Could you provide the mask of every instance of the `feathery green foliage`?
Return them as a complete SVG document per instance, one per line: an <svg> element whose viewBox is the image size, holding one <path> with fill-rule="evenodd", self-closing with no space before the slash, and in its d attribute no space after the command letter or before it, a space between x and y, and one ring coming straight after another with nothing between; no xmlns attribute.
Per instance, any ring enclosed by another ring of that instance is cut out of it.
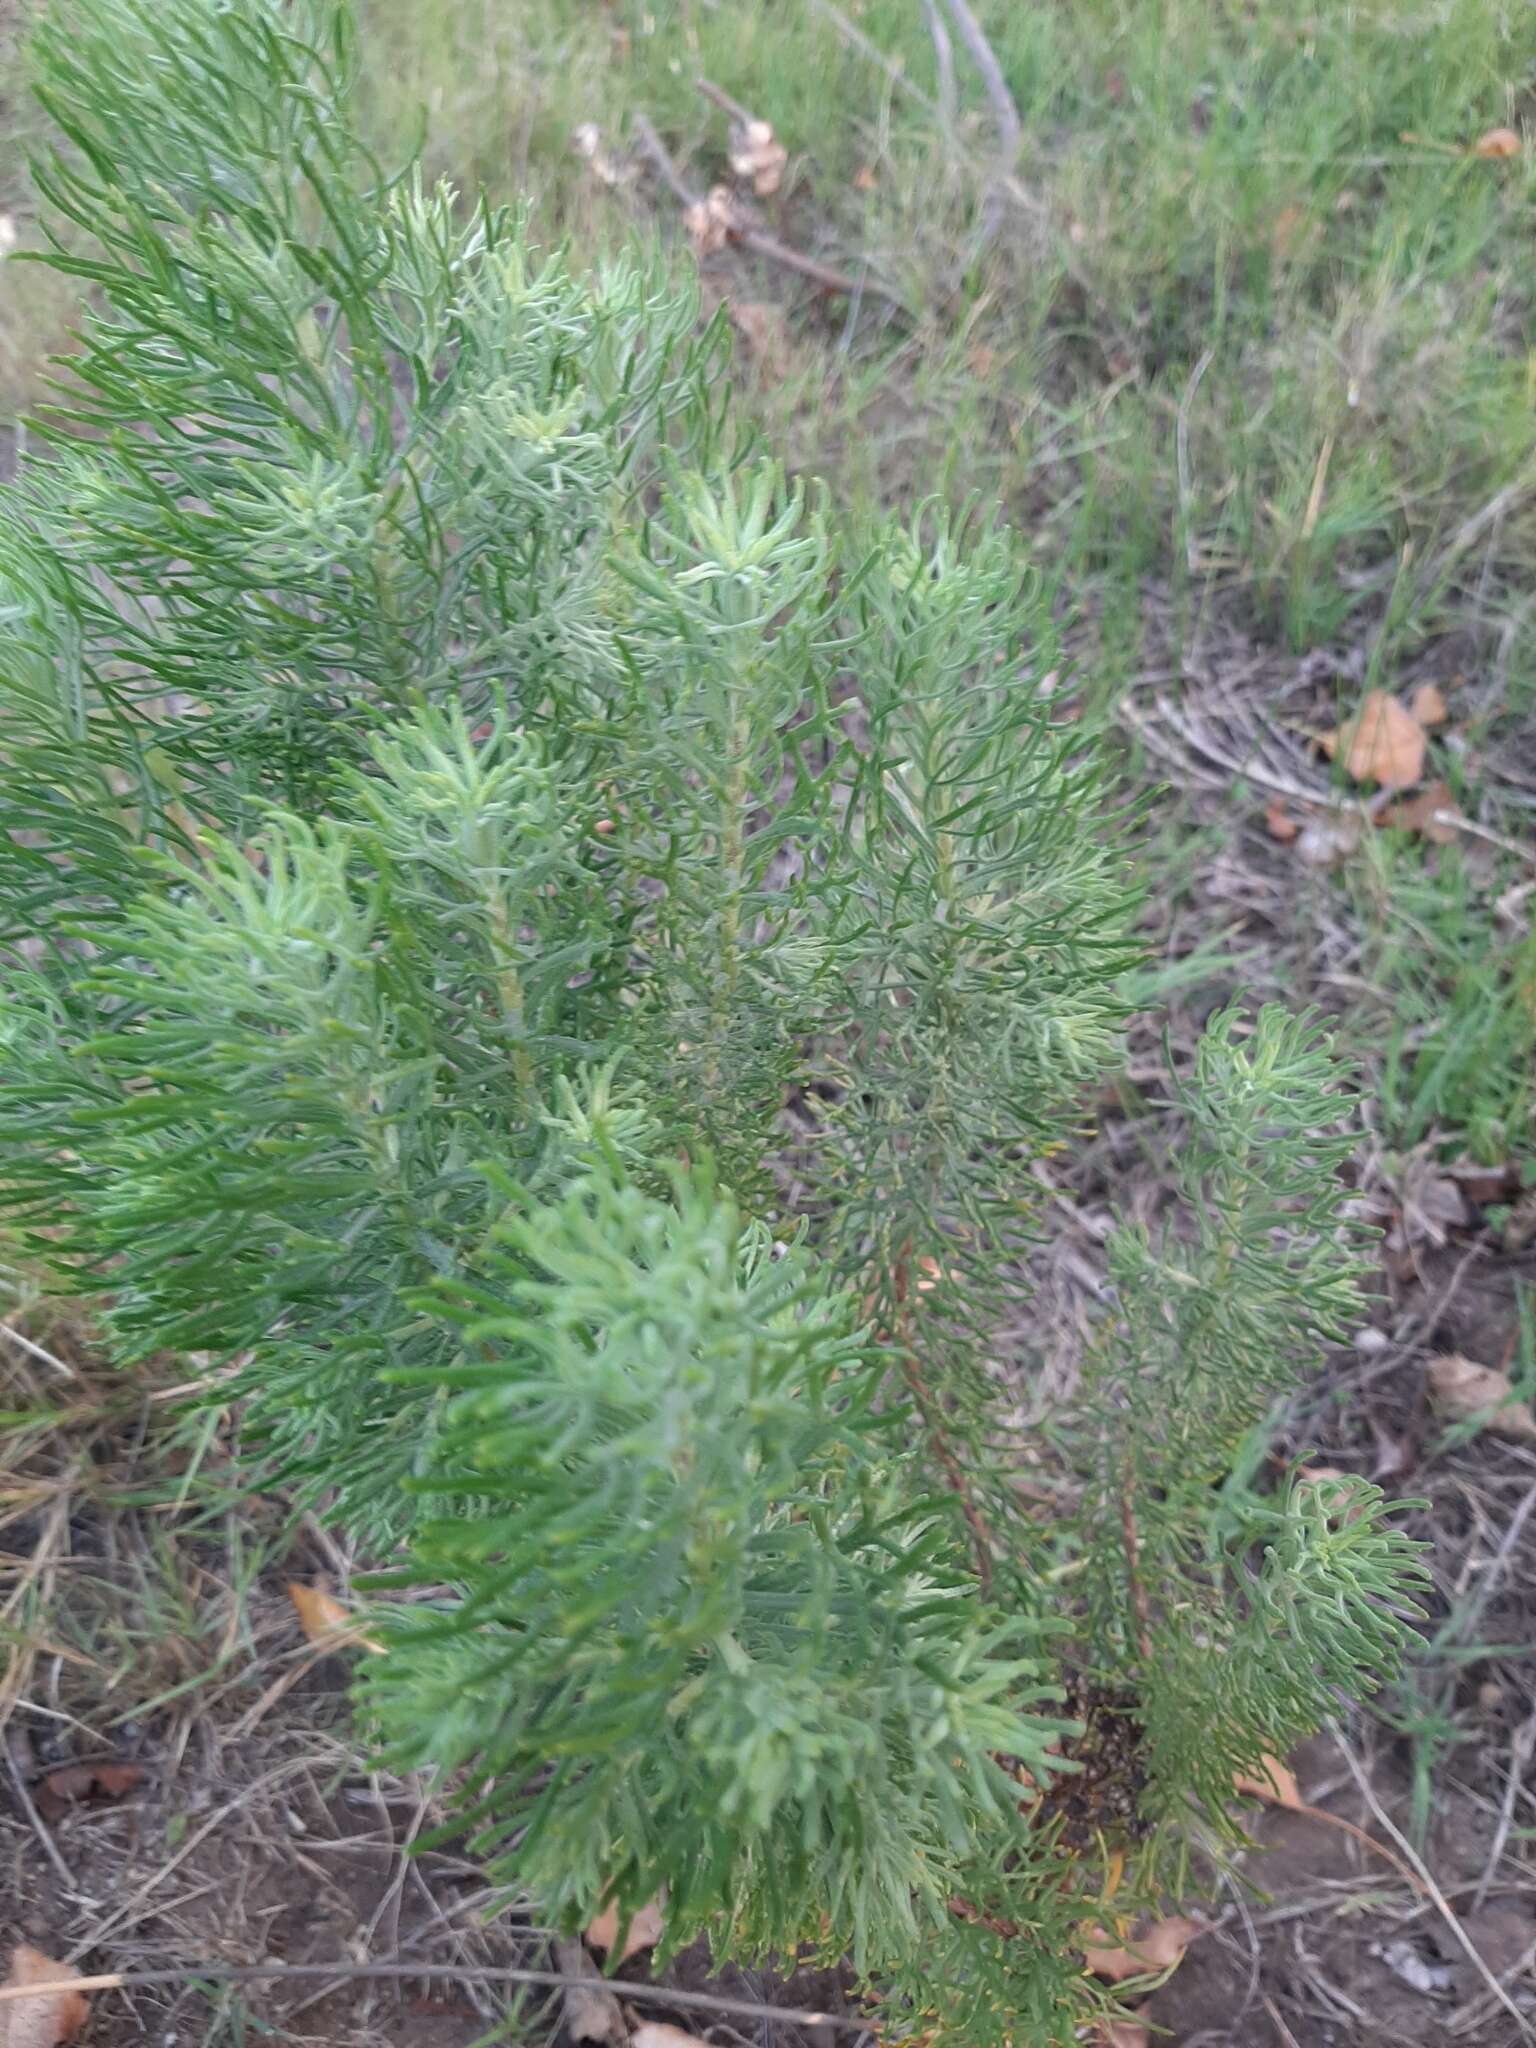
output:
<svg viewBox="0 0 1536 2048"><path fill-rule="evenodd" d="M1235 1523L1212 1484L1351 1301L1333 1074L1316 1032L1277 1013L1218 1021L1185 1093L1181 1199L1161 1238L1122 1231L1088 1410L1048 1447L1063 1508L1048 1524L1021 1506L992 1340L1024 1284L1032 1161L1063 1139L1115 1053L1134 902L1095 735L1052 716L1048 621L1007 535L969 536L932 509L850 546L815 501L732 434L718 332L633 265L580 281L509 216L381 172L347 126L348 16L335 0L61 0L37 47L42 94L63 138L40 172L59 267L88 281L94 303L0 535L5 1198L68 1285L93 1292L123 1362L179 1346L231 1363L260 1475L398 1558L365 1696L395 1757L445 1770L484 1854L565 1922L669 1888L668 1938L754 1954L807 1942L844 1954L904 2012L964 2041L1066 2041L1094 2000L1075 1953L1108 1849L1158 1826L1130 1896L1151 1896L1201 1811L1218 1819L1230 1774L1393 1665L1414 1564L1376 1499L1293 1493ZM1118 1785L1102 1784L1082 1730L1111 1697L1132 1735Z"/></svg>

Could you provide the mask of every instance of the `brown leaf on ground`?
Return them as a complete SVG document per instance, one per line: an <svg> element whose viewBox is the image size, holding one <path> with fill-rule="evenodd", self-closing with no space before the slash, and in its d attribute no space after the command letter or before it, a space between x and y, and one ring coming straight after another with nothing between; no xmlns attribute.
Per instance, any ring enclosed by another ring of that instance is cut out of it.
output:
<svg viewBox="0 0 1536 2048"><path fill-rule="evenodd" d="M750 183L757 197L769 197L779 190L788 161L788 152L776 138L771 124L760 118L736 124L732 131L729 161L736 178Z"/></svg>
<svg viewBox="0 0 1536 2048"><path fill-rule="evenodd" d="M70 1806L81 1803L114 1801L124 1797L143 1783L149 1773L139 1764L102 1762L61 1767L48 1772L41 1780L36 1793L36 1802L40 1815L51 1824L57 1821Z"/></svg>
<svg viewBox="0 0 1536 2048"><path fill-rule="evenodd" d="M573 2042L607 2042L615 2048L626 2040L627 2032L618 1999L611 1990L583 1981L569 1982L562 1991L564 2025ZM567 1978L585 1980L594 1976L594 1966L581 1941L559 1940L552 1943L551 1952L556 1968Z"/></svg>
<svg viewBox="0 0 1536 2048"><path fill-rule="evenodd" d="M0 2004L0 2048L55 2048L75 2037L90 2014L87 1998L71 1986L82 1974L69 1963L56 1962L34 1948L20 1944L14 1951L4 1988L19 1989L34 1985L56 1985L65 1980L63 1988L40 1992L35 1998L20 1998Z"/></svg>
<svg viewBox="0 0 1536 2048"><path fill-rule="evenodd" d="M1518 157L1522 152L1522 141L1518 132L1506 126L1498 126L1485 131L1471 147L1470 154L1476 158L1499 159Z"/></svg>
<svg viewBox="0 0 1536 2048"><path fill-rule="evenodd" d="M1117 2017L1109 2019L1101 2019L1097 2024L1097 2040L1102 2048L1150 2048L1152 2037L1147 2025L1131 2017Z"/></svg>
<svg viewBox="0 0 1536 2048"><path fill-rule="evenodd" d="M647 2022L637 2027L631 2038L630 2048L712 2048L710 2044L678 2027L663 2022Z"/></svg>
<svg viewBox="0 0 1536 2048"><path fill-rule="evenodd" d="M1173 1970L1181 1960L1191 1941L1206 1930L1203 1922L1180 1916L1173 1916L1154 1922L1144 1934L1120 1947L1110 1945L1102 1930L1090 1927L1083 1955L1090 1972L1113 1983Z"/></svg>
<svg viewBox="0 0 1536 2048"><path fill-rule="evenodd" d="M606 187L615 188L625 181L627 173L609 157L603 147L601 132L596 123L582 122L572 130L572 145L576 152L588 165L594 177Z"/></svg>
<svg viewBox="0 0 1536 2048"><path fill-rule="evenodd" d="M1510 1160L1491 1167L1471 1158L1465 1157L1442 1165L1442 1172L1453 1180L1470 1202L1480 1205L1509 1202L1520 1192L1520 1169Z"/></svg>
<svg viewBox="0 0 1536 2048"><path fill-rule="evenodd" d="M1386 826L1415 833L1435 844L1442 845L1452 843L1458 837L1454 820L1461 815L1449 786L1444 780L1438 780L1413 796L1391 805L1381 816L1380 823Z"/></svg>
<svg viewBox="0 0 1536 2048"><path fill-rule="evenodd" d="M1347 773L1357 782L1373 782L1385 789L1406 789L1421 779L1427 739L1423 728L1408 710L1386 691L1372 690L1366 696L1355 718L1321 737L1319 743L1330 759L1341 753Z"/></svg>
<svg viewBox="0 0 1536 2048"><path fill-rule="evenodd" d="M1271 838L1282 844L1287 844L1296 840L1302 828L1288 813L1281 798L1275 797L1268 803L1264 814L1266 830Z"/></svg>
<svg viewBox="0 0 1536 2048"><path fill-rule="evenodd" d="M1412 1471L1417 1462L1419 1448L1415 1433L1411 1430L1396 1432L1388 1429L1373 1413L1368 1418L1376 1449L1376 1456L1370 1476L1376 1482L1402 1479Z"/></svg>
<svg viewBox="0 0 1536 2048"><path fill-rule="evenodd" d="M727 186L714 186L705 198L690 205L684 213L684 224L698 256L702 257L719 251L724 248L736 224L736 208L734 199Z"/></svg>
<svg viewBox="0 0 1536 2048"><path fill-rule="evenodd" d="M626 1960L640 1950L656 1946L664 1930L664 1895L659 1894L630 1915L619 1960ZM596 1915L586 1930L586 1939L591 1946L606 1953L614 1948L619 1936L620 1916L617 1906L610 1903Z"/></svg>
<svg viewBox="0 0 1536 2048"><path fill-rule="evenodd" d="M1292 1811L1306 1811L1294 1773L1277 1758L1266 1754L1257 1770L1251 1773L1240 1772L1233 1778L1234 1792L1255 1796L1270 1804Z"/></svg>
<svg viewBox="0 0 1536 2048"><path fill-rule="evenodd" d="M383 1645L356 1628L351 1611L322 1587L304 1585L300 1582L289 1582L287 1589L305 1635L311 1642L330 1650L352 1647L362 1648L374 1654L383 1654Z"/></svg>
<svg viewBox="0 0 1536 2048"><path fill-rule="evenodd" d="M1529 1402L1514 1399L1512 1383L1506 1374L1450 1353L1431 1360L1426 1371L1430 1393L1441 1414L1450 1421L1476 1421L1497 1434L1514 1439L1536 1440L1536 1417Z"/></svg>
<svg viewBox="0 0 1536 2048"><path fill-rule="evenodd" d="M1436 684L1426 681L1416 689L1410 702L1411 715L1426 729L1436 728L1447 720L1448 710L1444 696Z"/></svg>
<svg viewBox="0 0 1536 2048"><path fill-rule="evenodd" d="M1451 1234L1475 1221L1460 1183L1443 1173L1431 1147L1424 1146L1409 1155L1400 1168L1396 1190L1396 1219L1389 1230L1388 1247L1392 1250L1408 1250L1423 1243L1439 1247L1447 1242Z"/></svg>

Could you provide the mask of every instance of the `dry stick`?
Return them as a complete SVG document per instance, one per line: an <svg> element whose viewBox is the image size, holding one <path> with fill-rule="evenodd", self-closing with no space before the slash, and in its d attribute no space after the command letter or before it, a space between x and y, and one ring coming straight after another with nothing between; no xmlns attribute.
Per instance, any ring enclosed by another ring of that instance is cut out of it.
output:
<svg viewBox="0 0 1536 2048"><path fill-rule="evenodd" d="M998 137L1001 179L1005 180L1013 176L1023 132L1022 122L998 60L967 0L947 0L948 7L967 49L980 74L993 113ZM984 207L981 234L982 246L992 239L1001 224L1003 195L1000 185L995 182Z"/></svg>
<svg viewBox="0 0 1536 2048"><path fill-rule="evenodd" d="M501 1983L617 1993L632 2001L720 2012L762 2021L802 2026L827 2026L866 2032L868 2020L834 2013L767 2006L752 2001L601 1977L577 1979L554 1970L535 1970L496 1966L434 1965L430 1962L353 1964L339 1961L330 1963L205 1968L195 1964L178 1969L105 1973L24 1985L0 1985L0 2003L71 1993L137 1989L157 1985L196 1982L230 1984L326 1979L337 1981L364 1979L401 1980L445 1978L467 1983Z"/></svg>
<svg viewBox="0 0 1536 2048"><path fill-rule="evenodd" d="M6 1762L18 1804L69 1896L78 1896L80 1885L60 1853L31 1796L25 1775L8 1741L5 1745Z"/></svg>
<svg viewBox="0 0 1536 2048"><path fill-rule="evenodd" d="M11 1323L0 1323L0 1331L7 1340L63 1378L74 1379L78 1377L75 1369Z"/></svg>
<svg viewBox="0 0 1536 2048"><path fill-rule="evenodd" d="M1011 172L1023 132L1022 123L1001 67L981 26L966 0L947 0L950 12L979 72L994 114L1005 169Z"/></svg>
<svg viewBox="0 0 1536 2048"><path fill-rule="evenodd" d="M746 249L799 274L828 291L850 296L864 288L859 281L799 253L737 216L728 224L728 236ZM635 134L680 205L688 209L705 203L682 179L649 119L642 113L634 117Z"/></svg>
<svg viewBox="0 0 1536 2048"><path fill-rule="evenodd" d="M1198 360L1187 383L1179 405L1176 423L1176 467L1181 516L1185 531L1186 560L1191 573L1198 573L1199 553L1194 534L1192 473L1189 449L1190 414L1198 389L1214 359L1214 350L1207 348Z"/></svg>
<svg viewBox="0 0 1536 2048"><path fill-rule="evenodd" d="M923 9L934 47L937 77L937 114L947 140L952 144L957 110L956 84L952 45L938 7L938 0L923 0Z"/></svg>
<svg viewBox="0 0 1536 2048"><path fill-rule="evenodd" d="M894 1273L894 1292L897 1309L897 1340L905 1378L934 1453L957 1500L972 1537L979 1583L984 1597L991 1594L993 1583L992 1553L994 1546L991 1530L973 1498L963 1470L948 1439L937 1406L922 1374L913 1337L909 1292L909 1252L904 1250L897 1261Z"/></svg>
<svg viewBox="0 0 1536 2048"><path fill-rule="evenodd" d="M1018 208L1038 222L1050 236L1058 261L1088 302L1098 310L1112 330L1116 343L1133 363L1140 355L1135 338L1125 329L1111 305L1093 281L1043 200L1010 171L998 178L998 187ZM942 123L945 111L925 92L912 82L901 66L860 30L832 0L810 0L810 5L834 26L841 38L880 68L898 91ZM956 140L967 160L975 161L975 153Z"/></svg>
<svg viewBox="0 0 1536 2048"><path fill-rule="evenodd" d="M1481 1911L1503 1855L1512 1826L1515 1801L1522 1786L1525 1771L1536 1737L1536 1714L1532 1714L1512 1736L1509 1768L1498 1821L1484 1869L1472 1898L1470 1912L1475 1914Z"/></svg>
<svg viewBox="0 0 1536 2048"><path fill-rule="evenodd" d="M750 126L757 117L722 89L706 78L699 76L693 81L697 90L725 113L744 126Z"/></svg>
<svg viewBox="0 0 1536 2048"><path fill-rule="evenodd" d="M1417 1873L1426 1894L1436 1907L1451 1933L1499 2004L1514 2018L1523 2040L1536 2040L1536 2031L1499 1981L1473 1943L1417 1851L1391 1820L1362 1769L1336 1727L1330 1727L1330 1732L1361 1794L1377 1823L1393 1840Z"/></svg>
<svg viewBox="0 0 1536 2048"><path fill-rule="evenodd" d="M900 64L881 49L830 0L810 0L813 7L832 23L842 37L885 72L893 85L906 96L936 116L942 111L936 102L909 78Z"/></svg>

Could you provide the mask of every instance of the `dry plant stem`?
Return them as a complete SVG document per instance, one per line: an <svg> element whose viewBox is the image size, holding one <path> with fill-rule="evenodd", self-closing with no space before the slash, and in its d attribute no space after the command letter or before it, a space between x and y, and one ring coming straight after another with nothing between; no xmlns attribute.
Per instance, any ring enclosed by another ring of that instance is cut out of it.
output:
<svg viewBox="0 0 1536 2048"><path fill-rule="evenodd" d="M897 1338L904 1376L933 1452L956 1499L971 1535L982 1596L989 1597L993 1586L992 1554L994 1545L991 1532L972 1495L963 1470L950 1442L933 1396L922 1373L913 1335L909 1285L910 1265L909 1251L903 1251L894 1268L894 1294L897 1307Z"/></svg>
<svg viewBox="0 0 1536 2048"><path fill-rule="evenodd" d="M981 76L995 119L1004 171L1011 173L1022 136L1022 122L999 62L980 24L966 0L946 0L962 39Z"/></svg>
<svg viewBox="0 0 1536 2048"><path fill-rule="evenodd" d="M803 255L743 219L733 222L729 230L731 239L746 249L803 276L826 291L849 296L865 288L860 281ZM643 149L680 205L686 208L701 204L700 198L680 176L651 121L642 113L634 117L635 132Z"/></svg>
<svg viewBox="0 0 1536 2048"><path fill-rule="evenodd" d="M812 6L835 27L841 37L880 68L899 92L934 115L939 117L941 110L937 103L908 77L902 65L893 59L858 28L846 14L829 0L811 0Z"/></svg>
<svg viewBox="0 0 1536 2048"><path fill-rule="evenodd" d="M946 0L962 39L980 75L993 113L999 145L999 175L986 199L980 236L983 246L994 237L1002 221L1004 202L1003 184L1012 177L1022 137L1022 123L998 59L967 0Z"/></svg>
<svg viewBox="0 0 1536 2048"><path fill-rule="evenodd" d="M923 0L923 9L934 47L938 87L937 113L947 141L952 143L957 109L956 87L953 54L950 38L939 10L938 0Z"/></svg>
<svg viewBox="0 0 1536 2048"><path fill-rule="evenodd" d="M36 1836L47 1858L68 1894L75 1895L78 1891L77 1881L60 1853L33 1800L23 1771L7 1742L5 1746L6 1763L18 1805Z"/></svg>
<svg viewBox="0 0 1536 2048"><path fill-rule="evenodd" d="M746 2000L601 1977L575 1979L556 1971L495 1966L435 1965L427 1961L358 1964L340 1960L330 1963L225 1967L192 1964L176 1969L107 1973L18 1986L0 1986L0 2004L67 1992L84 1993L193 1982L231 1984L311 1980L404 1979L445 1978L467 1983L501 1983L616 1993L635 2002L726 2013L763 2022L805 2026L825 2026L866 2033L867 2021L858 2017L794 2008L777 2008Z"/></svg>
<svg viewBox="0 0 1536 2048"><path fill-rule="evenodd" d="M706 78L699 76L694 81L696 89L727 115L744 125L752 123L757 117L722 89Z"/></svg>
<svg viewBox="0 0 1536 2048"><path fill-rule="evenodd" d="M1532 1714L1515 1733L1512 1740L1505 1790L1497 1824L1484 1870L1473 1895L1470 1910L1474 1914L1481 1911L1494 1880L1506 1846L1513 1821L1515 1801L1523 1783L1525 1771L1536 1743L1536 1714Z"/></svg>
<svg viewBox="0 0 1536 2048"><path fill-rule="evenodd" d="M1044 201L1010 171L999 176L997 190L1048 233L1058 261L1089 303L1101 314L1115 347L1132 363L1140 360L1138 341L1122 323L1114 308L1080 261L1062 228L1057 225ZM943 125L946 111L908 78L902 66L865 35L832 0L811 0L811 4L836 30L841 38L881 69L896 90ZM965 160L975 164L977 155L955 136Z"/></svg>
<svg viewBox="0 0 1536 2048"><path fill-rule="evenodd" d="M1436 1907L1448 1929L1500 2006L1514 2018L1522 2040L1536 2040L1536 2030L1488 1967L1421 1858L1386 1813L1364 1773L1336 1726L1329 1730L1356 1785L1378 1825L1389 1835L1416 1872L1426 1895Z"/></svg>
<svg viewBox="0 0 1536 2048"><path fill-rule="evenodd" d="M1284 2048L1300 2048L1296 2037L1284 2020L1278 2009L1268 1995L1261 1992L1260 1997L1266 2013L1275 2029Z"/></svg>
<svg viewBox="0 0 1536 2048"><path fill-rule="evenodd" d="M1176 424L1176 468L1181 514L1184 526L1187 564L1192 573L1197 573L1200 565L1199 550L1194 531L1192 471L1189 448L1189 429L1191 409L1200 385L1214 360L1214 350L1206 349L1193 369L1180 402Z"/></svg>

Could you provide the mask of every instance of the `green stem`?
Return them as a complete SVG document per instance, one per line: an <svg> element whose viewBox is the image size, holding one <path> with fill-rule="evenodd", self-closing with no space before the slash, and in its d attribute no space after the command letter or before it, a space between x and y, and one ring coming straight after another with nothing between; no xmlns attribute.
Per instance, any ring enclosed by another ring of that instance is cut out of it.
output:
<svg viewBox="0 0 1536 2048"><path fill-rule="evenodd" d="M485 899L496 959L495 982L504 1016L516 1037L511 1058L523 1108L531 1116L537 1108L534 1067L525 1039L525 996L521 979L514 964L516 943L507 906L499 892L493 889L487 892Z"/></svg>
<svg viewBox="0 0 1536 2048"><path fill-rule="evenodd" d="M729 746L729 763L721 816L721 855L722 897L719 932L718 970L711 996L711 1046L705 1075L710 1094L717 1092L721 1075L721 1051L732 1011L739 974L746 790L747 721L739 714L732 719Z"/></svg>

